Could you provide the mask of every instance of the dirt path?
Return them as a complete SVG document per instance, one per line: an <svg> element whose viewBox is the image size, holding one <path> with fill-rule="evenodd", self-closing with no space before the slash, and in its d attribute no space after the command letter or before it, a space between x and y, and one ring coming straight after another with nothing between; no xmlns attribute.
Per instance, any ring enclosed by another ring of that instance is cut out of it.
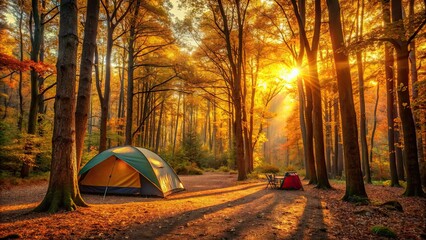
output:
<svg viewBox="0 0 426 240"><path fill-rule="evenodd" d="M170 216L163 217L156 221L130 227L126 233L114 236L118 239L126 238L135 239L139 237L145 238L168 239L285 239L327 239L327 235L324 220L324 213L318 198L306 197L304 192L298 191L285 192L278 190L265 189L265 183L253 183L235 187L227 188L205 194L202 193L188 198L175 197L169 200L171 205L188 207L192 210L172 212Z"/></svg>
<svg viewBox="0 0 426 240"><path fill-rule="evenodd" d="M170 196L166 199L114 196L108 196L104 202L99 195L84 195L85 200L93 206L89 208L80 208L76 211L69 213L60 213L52 215L41 213L24 214L34 207L43 197L46 189L46 184L35 187L22 187L0 192L0 237L16 234L23 238L108 239L248 239L327 239L327 228L328 210L322 207L319 197L310 194L306 191L284 191L265 189L266 183L261 181L242 184L236 184L236 175L209 173L201 176L186 176L180 177L188 191Z"/></svg>

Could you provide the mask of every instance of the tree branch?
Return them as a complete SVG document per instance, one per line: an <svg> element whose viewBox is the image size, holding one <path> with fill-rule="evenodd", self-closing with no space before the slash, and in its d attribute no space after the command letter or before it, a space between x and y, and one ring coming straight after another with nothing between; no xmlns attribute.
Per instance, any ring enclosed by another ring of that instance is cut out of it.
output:
<svg viewBox="0 0 426 240"><path fill-rule="evenodd" d="M42 96L49 90L54 87L57 83L58 82L56 82L52 84L46 88L40 93L39 94L38 96Z"/></svg>

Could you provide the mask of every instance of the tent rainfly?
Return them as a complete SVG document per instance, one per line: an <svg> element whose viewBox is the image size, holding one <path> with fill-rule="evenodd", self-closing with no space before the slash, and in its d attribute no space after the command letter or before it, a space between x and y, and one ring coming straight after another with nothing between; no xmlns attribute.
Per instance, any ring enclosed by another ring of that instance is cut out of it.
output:
<svg viewBox="0 0 426 240"><path fill-rule="evenodd" d="M104 151L97 155L88 162L85 165L79 172L79 181L80 191L84 193L97 193L106 195L107 193L112 194L118 194L165 197L172 193L184 190L184 186L177 175L169 165L158 155L146 149L130 146L123 146L109 149Z"/></svg>

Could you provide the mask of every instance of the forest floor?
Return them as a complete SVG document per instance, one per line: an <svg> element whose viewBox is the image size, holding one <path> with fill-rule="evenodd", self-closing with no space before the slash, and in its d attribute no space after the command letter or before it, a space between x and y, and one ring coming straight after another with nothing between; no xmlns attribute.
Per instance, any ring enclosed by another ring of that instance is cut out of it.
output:
<svg viewBox="0 0 426 240"><path fill-rule="evenodd" d="M165 199L118 196L107 196L104 201L100 195L84 195L84 199L90 204L90 208L79 208L75 211L52 214L30 212L44 196L47 186L46 182L28 186L21 186L0 190L0 238L15 237L26 239L381 239L371 231L372 226L379 225L388 227L395 232L398 239L426 239L426 198L402 197L403 189L372 185L365 186L371 203L367 205L361 206L341 201L345 187L343 183L332 182L334 190L318 190L304 182L304 191L285 191L266 188L266 181L256 180L237 182L236 175L223 173L207 173L199 176L180 176L187 190L170 196ZM403 212L378 205L389 200L395 200L402 204Z"/></svg>

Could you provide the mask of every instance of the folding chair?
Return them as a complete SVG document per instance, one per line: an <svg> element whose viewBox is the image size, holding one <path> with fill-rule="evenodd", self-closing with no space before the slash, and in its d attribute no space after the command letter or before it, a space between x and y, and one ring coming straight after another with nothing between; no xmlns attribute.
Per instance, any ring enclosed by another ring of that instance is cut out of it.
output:
<svg viewBox="0 0 426 240"><path fill-rule="evenodd" d="M275 174L265 174L266 177L268 182L267 183L266 190L269 186L271 189L275 189L279 186L277 186L277 182L275 178Z"/></svg>

